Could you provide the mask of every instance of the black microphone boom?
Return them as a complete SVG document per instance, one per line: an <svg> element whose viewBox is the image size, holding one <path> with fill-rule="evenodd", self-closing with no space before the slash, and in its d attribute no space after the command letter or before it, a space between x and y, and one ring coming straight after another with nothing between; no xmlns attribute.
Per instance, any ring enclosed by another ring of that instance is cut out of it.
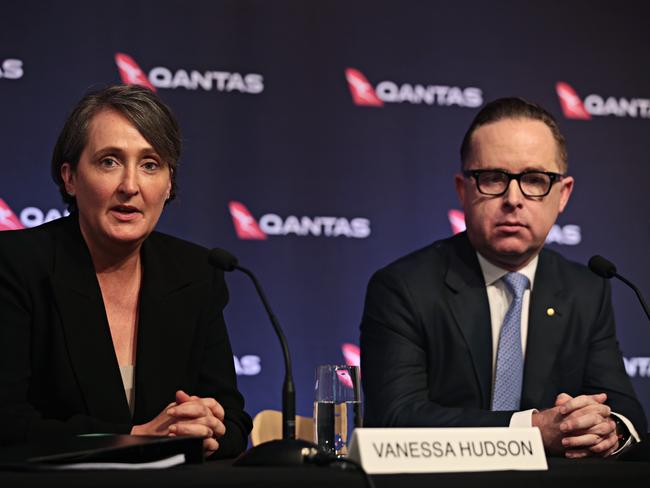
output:
<svg viewBox="0 0 650 488"><path fill-rule="evenodd" d="M268 315L278 338L282 349L285 367L285 374L283 386L282 411L282 431L283 439L295 439L295 389L292 374L292 367L288 345L284 334L275 315L272 310L264 292L259 282L253 273L249 270L239 265L236 257L223 249L215 248L209 252L208 259L211 265L228 272L232 271L236 269L246 274L252 281Z"/></svg>
<svg viewBox="0 0 650 488"><path fill-rule="evenodd" d="M603 257L598 255L593 255L588 262L588 268L596 274L604 278L609 279L616 277L631 288L632 288L640 302L649 320L650 320L650 311L639 289L631 282L617 273L616 266L611 262Z"/></svg>
<svg viewBox="0 0 650 488"><path fill-rule="evenodd" d="M308 441L296 439L295 404L295 389L292 376L292 366L287 341L276 317L273 313L259 282L251 271L239 265L235 256L222 249L214 249L209 252L208 259L210 264L225 271L232 271L236 269L246 274L252 281L268 315L278 338L283 352L285 367L285 376L283 385L282 406L282 439L265 442L253 447L239 456L232 466L291 466L303 464L312 455L321 453L316 445Z"/></svg>

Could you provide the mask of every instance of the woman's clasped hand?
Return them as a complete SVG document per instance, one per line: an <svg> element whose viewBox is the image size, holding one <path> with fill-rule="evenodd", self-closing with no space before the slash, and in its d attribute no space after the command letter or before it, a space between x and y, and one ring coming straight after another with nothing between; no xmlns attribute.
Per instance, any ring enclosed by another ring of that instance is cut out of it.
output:
<svg viewBox="0 0 650 488"><path fill-rule="evenodd" d="M131 434L136 435L179 436L190 436L203 437L204 456L208 457L219 448L218 440L227 432L224 423L224 408L213 398L201 398L197 396L191 396L179 389L176 393L176 401L169 404L159 415L149 422L133 427Z"/></svg>

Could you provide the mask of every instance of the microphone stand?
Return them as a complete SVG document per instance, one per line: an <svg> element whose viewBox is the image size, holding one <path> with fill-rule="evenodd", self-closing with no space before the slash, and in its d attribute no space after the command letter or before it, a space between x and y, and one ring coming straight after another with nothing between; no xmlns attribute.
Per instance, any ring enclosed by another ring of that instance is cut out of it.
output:
<svg viewBox="0 0 650 488"><path fill-rule="evenodd" d="M650 313L647 305L639 289L631 282L622 276L618 274L614 264L601 256L596 255L589 259L588 265L589 269L602 278L609 279L615 277L631 288L633 289L648 319L650 319ZM641 441L630 446L623 451L617 458L625 461L650 461L650 445L648 439L642 439Z"/></svg>
<svg viewBox="0 0 650 488"><path fill-rule="evenodd" d="M630 287L635 293L645 313L650 321L650 311L640 291L637 286L636 286L631 282L614 271L613 276L617 278Z"/></svg>
<svg viewBox="0 0 650 488"><path fill-rule="evenodd" d="M234 263L228 271L237 269L247 275L252 281L263 304L279 340L283 353L285 368L282 397L282 439L270 441L255 446L240 455L232 466L291 466L304 464L308 460L321 452L316 445L310 442L296 439L295 402L295 389L292 374L292 366L287 341L276 317L272 310L260 283L252 272L246 268Z"/></svg>
<svg viewBox="0 0 650 488"><path fill-rule="evenodd" d="M295 415L295 389L292 374L292 365L289 351L287 341L275 315L272 311L270 305L262 288L254 274L246 268L235 264L234 268L239 270L246 274L253 282L280 342L283 354L285 368L285 372L282 395L282 431L283 439L295 439L295 430L296 426Z"/></svg>

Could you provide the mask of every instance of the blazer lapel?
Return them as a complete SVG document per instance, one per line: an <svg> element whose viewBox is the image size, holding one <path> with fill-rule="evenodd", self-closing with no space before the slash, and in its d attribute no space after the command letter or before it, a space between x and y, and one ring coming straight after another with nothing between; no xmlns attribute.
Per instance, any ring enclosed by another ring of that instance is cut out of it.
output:
<svg viewBox="0 0 650 488"><path fill-rule="evenodd" d="M452 248L455 252L451 253L449 266L446 277L446 284L452 291L449 302L456 322L461 331L470 350L474 369L481 393L481 404L483 408L489 408L492 371L492 343L489 306L484 279L475 253L466 236L466 234L458 237L457 245Z"/></svg>
<svg viewBox="0 0 650 488"><path fill-rule="evenodd" d="M68 220L58 231L55 238L55 261L50 281L65 337L71 362L90 415L109 421L129 423L131 418L126 399L101 294L90 255L79 229L77 217L71 216Z"/></svg>
<svg viewBox="0 0 650 488"><path fill-rule="evenodd" d="M191 283L195 278L178 264L178 259L154 233L144 242L142 251L143 267L143 280L140 298L140 308L137 343L135 383L136 391L134 419L144 421L159 413L160 409L174 401L174 392L181 387L191 352L196 321L188 318L188 311L195 311L199 298L192 293ZM208 264L206 257L206 269Z"/></svg>
<svg viewBox="0 0 650 488"><path fill-rule="evenodd" d="M553 406L544 404L549 401L545 392L545 385L549 385L549 379L568 324L570 312L570 305L563 287L563 283L557 261L551 253L541 251L533 288L530 305L522 397L522 408L542 408Z"/></svg>

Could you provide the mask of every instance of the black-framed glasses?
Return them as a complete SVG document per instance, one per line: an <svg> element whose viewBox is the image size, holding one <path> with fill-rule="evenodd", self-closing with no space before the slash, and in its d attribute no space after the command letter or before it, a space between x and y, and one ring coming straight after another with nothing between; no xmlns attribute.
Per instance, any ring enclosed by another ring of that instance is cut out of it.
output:
<svg viewBox="0 0 650 488"><path fill-rule="evenodd" d="M465 170L461 173L467 178L472 177L475 179L478 191L483 194L491 196L500 196L505 194L510 184L511 180L516 180L523 195L529 197L543 197L549 194L553 184L561 180L565 176L559 173L538 171L527 171L515 174L500 170L487 170Z"/></svg>

